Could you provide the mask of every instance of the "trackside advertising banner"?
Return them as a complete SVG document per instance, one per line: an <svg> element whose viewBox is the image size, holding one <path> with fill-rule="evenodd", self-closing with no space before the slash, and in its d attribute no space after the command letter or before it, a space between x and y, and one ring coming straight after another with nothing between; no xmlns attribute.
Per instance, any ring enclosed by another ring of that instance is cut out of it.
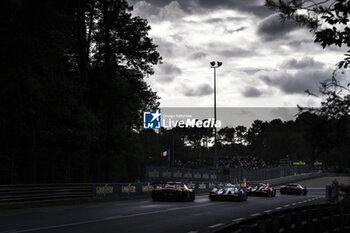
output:
<svg viewBox="0 0 350 233"><path fill-rule="evenodd" d="M146 182L141 183L94 183L92 186L92 190L93 198L107 198L127 196L150 195L153 189L152 183ZM221 182L195 181L184 182L188 187L194 189L198 192L203 191L209 191L210 188L215 187L223 187L224 183Z"/></svg>
<svg viewBox="0 0 350 233"><path fill-rule="evenodd" d="M217 181L217 172L214 170L210 170L190 169L171 167L147 167L146 172L146 179L153 182L154 181L170 181L168 180L177 181L186 181L190 180L197 181Z"/></svg>

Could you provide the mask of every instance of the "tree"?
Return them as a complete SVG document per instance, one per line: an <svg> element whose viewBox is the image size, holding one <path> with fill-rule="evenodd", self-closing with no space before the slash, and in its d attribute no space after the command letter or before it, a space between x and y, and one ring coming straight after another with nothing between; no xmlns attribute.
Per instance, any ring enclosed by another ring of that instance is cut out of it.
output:
<svg viewBox="0 0 350 233"><path fill-rule="evenodd" d="M246 141L247 132L247 128L244 126L240 125L235 128L235 139L237 144L244 144Z"/></svg>
<svg viewBox="0 0 350 233"><path fill-rule="evenodd" d="M225 127L223 128L222 128L218 131L219 141L223 144L228 144L230 145L234 143L235 135L235 128Z"/></svg>
<svg viewBox="0 0 350 233"><path fill-rule="evenodd" d="M287 19L292 20L301 25L306 25L314 34L316 43L320 43L324 48L331 45L340 46L350 46L350 29L348 24L350 15L350 0L325 0L316 2L308 0L292 0L288 1L282 0L266 0L266 6L272 9L280 12L280 15L283 20ZM337 75L340 73L335 69L331 78L323 81L320 86L320 92L324 98L320 109L298 107L302 111L300 112L309 111L314 112L330 118L339 118L350 113L350 89L348 89L350 82L344 85L337 80ZM350 65L350 49L345 54L345 58L336 64L338 69L347 69ZM314 93L310 93L310 91L306 90L307 94L315 95Z"/></svg>
<svg viewBox="0 0 350 233"><path fill-rule="evenodd" d="M115 177L115 179L125 179L124 174L132 175L134 166L142 152L140 147L131 145L137 140L142 124L140 111L159 108L158 97L144 81L144 77L153 74L152 66L160 62L161 58L156 50L156 46L148 36L149 27L146 20L131 15L132 7L124 0L101 0L89 5L94 9L85 13L94 20L89 20L90 36L91 52L89 56L90 63L89 84L89 95L92 101L90 106L100 120L98 148L94 148L100 153L98 166L104 167L103 171L98 171L106 180Z"/></svg>
<svg viewBox="0 0 350 233"><path fill-rule="evenodd" d="M141 128L141 112L146 109L157 109L159 98L146 83L144 79L153 73L153 66L162 60L148 34L150 28L146 20L130 15L131 8L125 0L86 0L20 1L6 0L2 3L5 10L0 19L2 39L0 50L0 69L2 73L0 80L0 183L73 182L89 182L98 180L129 181L135 180L142 174L143 164L136 161L143 160Z"/></svg>

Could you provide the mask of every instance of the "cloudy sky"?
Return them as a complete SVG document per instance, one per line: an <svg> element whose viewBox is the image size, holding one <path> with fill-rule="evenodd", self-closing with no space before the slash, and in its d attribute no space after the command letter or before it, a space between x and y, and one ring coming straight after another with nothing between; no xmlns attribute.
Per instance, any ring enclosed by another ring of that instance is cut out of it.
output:
<svg viewBox="0 0 350 233"><path fill-rule="evenodd" d="M213 106L213 71L210 67L209 61L222 61L224 65L217 70L217 106L222 107L294 107L298 104L304 106L317 106L321 99L308 96L304 91L308 89L317 93L319 82L331 76L337 62L343 58L344 49L333 47L323 49L320 45L313 42L313 35L308 29L296 26L291 22L282 23L278 15L264 6L264 0L181 0L175 1L169 0L128 0L130 4L134 6L133 14L147 19L151 27L150 36L158 46L158 50L163 58L163 64L155 66L155 74L146 80L161 98L161 107L208 107Z"/></svg>

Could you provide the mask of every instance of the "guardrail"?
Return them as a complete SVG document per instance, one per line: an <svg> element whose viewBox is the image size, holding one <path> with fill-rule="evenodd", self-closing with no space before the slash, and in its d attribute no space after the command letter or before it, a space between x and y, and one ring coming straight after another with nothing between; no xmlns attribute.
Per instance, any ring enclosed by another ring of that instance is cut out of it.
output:
<svg viewBox="0 0 350 233"><path fill-rule="evenodd" d="M265 182L268 183L273 186L276 186L287 183L296 182L304 180L311 179L324 176L327 176L327 173L315 172L310 173L298 174L282 177L266 180L261 180L261 182Z"/></svg>
<svg viewBox="0 0 350 233"><path fill-rule="evenodd" d="M298 232L316 232L320 233L327 232L350 232L350 216L349 209L345 210L342 205L324 204L314 206L306 206L294 208L268 214L232 224L223 228L217 230L215 233L250 233L254 232L259 233L273 233L286 232L291 233Z"/></svg>
<svg viewBox="0 0 350 233"><path fill-rule="evenodd" d="M96 183L92 184L92 192L93 198L106 198L119 197L128 196L147 195L151 195L153 187L151 182L145 182L141 183ZM219 182L201 181L183 181L189 188L193 189L197 192L208 192L211 187L223 187L225 183Z"/></svg>
<svg viewBox="0 0 350 233"><path fill-rule="evenodd" d="M7 185L0 185L0 206L10 206L24 204L43 203L47 202L68 201L90 199L94 198L96 199L121 197L143 195L150 195L153 188L151 182L145 182L141 183L83 183L61 184L29 184ZM223 182L197 181L184 181L189 188L193 188L198 192L207 192L212 187L223 187L224 183ZM299 179L299 176L306 177L314 176L310 174L311 175L297 175L287 179L288 181L292 178Z"/></svg>
<svg viewBox="0 0 350 233"><path fill-rule="evenodd" d="M62 201L89 199L92 197L92 193L91 184L81 183L77 184L32 184L10 185L0 185L0 206L11 205L48 202Z"/></svg>
<svg viewBox="0 0 350 233"><path fill-rule="evenodd" d="M294 166L289 166L287 167L281 167L261 168L253 169L241 168L219 169L218 175L218 179L219 181L223 181L235 179L242 180L244 177L248 180L265 180L277 178L281 177L290 176L296 174L308 173L318 171L315 169L311 169L308 167L304 166L300 167ZM225 169L227 174L225 176Z"/></svg>

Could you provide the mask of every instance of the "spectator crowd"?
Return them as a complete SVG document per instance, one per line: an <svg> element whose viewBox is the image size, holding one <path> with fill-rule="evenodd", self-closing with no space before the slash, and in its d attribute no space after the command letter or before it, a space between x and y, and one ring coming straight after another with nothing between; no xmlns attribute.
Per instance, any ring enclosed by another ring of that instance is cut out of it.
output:
<svg viewBox="0 0 350 233"><path fill-rule="evenodd" d="M219 158L218 163L219 167L224 168L239 168L254 169L268 167L269 165L264 161L253 156L247 156L243 157L238 156L234 157L221 157Z"/></svg>

